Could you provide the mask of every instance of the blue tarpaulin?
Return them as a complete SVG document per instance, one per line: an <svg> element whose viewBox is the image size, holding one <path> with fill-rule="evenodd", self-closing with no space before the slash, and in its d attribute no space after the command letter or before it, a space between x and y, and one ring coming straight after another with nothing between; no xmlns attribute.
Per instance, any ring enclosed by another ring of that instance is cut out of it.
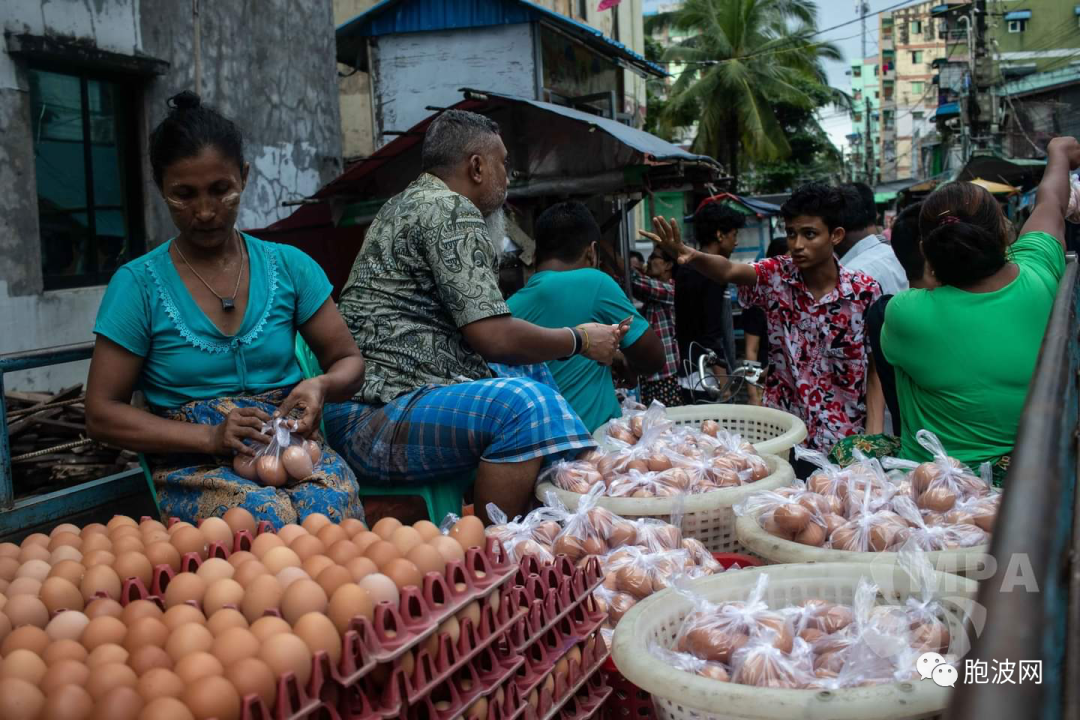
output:
<svg viewBox="0 0 1080 720"><path fill-rule="evenodd" d="M1016 11L1007 12L1004 17L1005 21L1018 20L1026 20L1032 18L1032 12L1029 10L1018 10Z"/></svg>
<svg viewBox="0 0 1080 720"><path fill-rule="evenodd" d="M935 113L935 117L943 117L955 115L959 115L960 111L959 103L955 102L941 104Z"/></svg>

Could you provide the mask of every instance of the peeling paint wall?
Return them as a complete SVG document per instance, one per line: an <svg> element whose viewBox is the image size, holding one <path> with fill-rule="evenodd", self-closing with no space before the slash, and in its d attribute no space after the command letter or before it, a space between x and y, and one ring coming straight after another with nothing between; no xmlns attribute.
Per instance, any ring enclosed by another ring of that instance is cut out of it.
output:
<svg viewBox="0 0 1080 720"><path fill-rule="evenodd" d="M341 172L342 136L334 46L333 0L233 0L201 3L202 98L238 123L245 135L245 154L252 167L238 220L242 227L262 227L290 214L280 203L308 196ZM92 340L91 328L104 287L43 292L29 95L24 66L0 44L0 353ZM89 43L98 49L126 55L145 55L171 63L167 75L137 82L139 145L144 149L151 128L167 113L166 98L195 84L191 3L174 0L16 0L0 3L0 25L5 33L60 37ZM176 232L157 190L143 149L141 182L147 246L152 248ZM7 376L8 388L53 389L85 380L85 362Z"/></svg>
<svg viewBox="0 0 1080 720"><path fill-rule="evenodd" d="M520 24L486 28L391 35L371 39L372 76L377 78L374 96L376 145L381 146L394 139L393 135L378 137L386 131L405 131L432 114L426 106L446 107L462 100L461 88L467 87L527 97L535 97L535 66L531 24Z"/></svg>
<svg viewBox="0 0 1080 720"><path fill-rule="evenodd" d="M339 92L343 155L346 160L370 155L375 149L374 140L370 74L356 70L346 65L338 64ZM334 14L335 26L340 26L377 4L380 0L334 0Z"/></svg>

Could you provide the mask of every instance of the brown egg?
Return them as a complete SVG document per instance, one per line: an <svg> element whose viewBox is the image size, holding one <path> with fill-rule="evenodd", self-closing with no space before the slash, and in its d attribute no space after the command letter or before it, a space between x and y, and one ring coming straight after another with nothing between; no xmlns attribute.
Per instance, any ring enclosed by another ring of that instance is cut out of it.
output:
<svg viewBox="0 0 1080 720"><path fill-rule="evenodd" d="M59 613L46 625L45 630L50 639L54 642L62 640L77 641L81 640L82 635L90 621L86 615L79 611L72 610Z"/></svg>
<svg viewBox="0 0 1080 720"><path fill-rule="evenodd" d="M6 542L4 543L0 543L0 558L5 557L17 558L19 554L20 550L19 546L13 543Z"/></svg>
<svg viewBox="0 0 1080 720"><path fill-rule="evenodd" d="M173 522L172 518L167 525L167 532L172 536L174 535L182 529L190 527L194 527L191 523L184 521L179 521Z"/></svg>
<svg viewBox="0 0 1080 720"><path fill-rule="evenodd" d="M334 562L339 565L344 565L349 561L361 555L355 545L347 539L342 539L331 546L327 551L326 555Z"/></svg>
<svg viewBox="0 0 1080 720"><path fill-rule="evenodd" d="M288 672L292 672L301 686L306 685L310 677L312 666L312 654L304 641L294 634L288 633L280 633L267 638L262 644L260 652L260 657L270 668L277 678Z"/></svg>
<svg viewBox="0 0 1080 720"><path fill-rule="evenodd" d="M196 553L202 559L206 559L208 552L208 544L205 537L197 528L191 527L187 527L181 529L173 534L171 540L172 544L182 556L191 553Z"/></svg>
<svg viewBox="0 0 1080 720"><path fill-rule="evenodd" d="M277 531L277 535L283 542L286 546L290 546L302 537L315 537L302 526L295 524L286 524Z"/></svg>
<svg viewBox="0 0 1080 720"><path fill-rule="evenodd" d="M5 656L18 649L27 649L41 655L50 643L50 639L43 629L30 625L14 628L7 636L0 647L0 656Z"/></svg>
<svg viewBox="0 0 1080 720"><path fill-rule="evenodd" d="M428 542L433 547L443 556L447 563L451 562L455 560L463 561L465 556L464 550L460 543L455 540L441 535Z"/></svg>
<svg viewBox="0 0 1080 720"><path fill-rule="evenodd" d="M161 565L169 566L174 572L179 572L181 563L181 559L179 551L170 543L166 542L156 542L147 546L145 553L148 561L155 567Z"/></svg>
<svg viewBox="0 0 1080 720"><path fill-rule="evenodd" d="M349 561L345 566L352 576L353 582L357 582L367 575L378 572L378 567L370 558L364 557L357 557Z"/></svg>
<svg viewBox="0 0 1080 720"><path fill-rule="evenodd" d="M204 626L193 623L189 623L178 628L170 634L164 648L176 664L186 655L197 652L208 652L212 647L214 638L210 631Z"/></svg>
<svg viewBox="0 0 1080 720"><path fill-rule="evenodd" d="M96 702L100 702L105 695L114 688L124 686L134 689L137 685L138 679L133 670L126 665L115 663L95 668L90 674L85 687Z"/></svg>
<svg viewBox="0 0 1080 720"><path fill-rule="evenodd" d="M310 557L323 554L326 549L323 543L318 537L305 533L301 536L297 538L287 546L299 557L302 562L308 560Z"/></svg>
<svg viewBox="0 0 1080 720"><path fill-rule="evenodd" d="M112 548L112 541L107 534L101 533L87 535L84 531L83 536L83 542L80 551L85 555L94 551L110 551Z"/></svg>
<svg viewBox="0 0 1080 720"><path fill-rule="evenodd" d="M278 609L281 603L283 591L275 577L268 575L264 575L255 578L247 587L240 609L250 624L264 615L267 610Z"/></svg>
<svg viewBox="0 0 1080 720"><path fill-rule="evenodd" d="M48 668L39 685L43 692L48 694L65 685L75 685L81 687L85 685L89 677L90 670L84 663L71 659L59 661Z"/></svg>
<svg viewBox="0 0 1080 720"><path fill-rule="evenodd" d="M19 562L24 564L35 561L47 562L51 555L50 551L45 546L36 544L21 547L19 558Z"/></svg>
<svg viewBox="0 0 1080 720"><path fill-rule="evenodd" d="M31 560L22 564L16 573L15 579L27 577L32 578L42 584L48 576L52 566L45 560Z"/></svg>
<svg viewBox="0 0 1080 720"><path fill-rule="evenodd" d="M74 548L67 546L62 546L50 552L49 565L54 565L62 561L67 560L77 562L81 562L82 558L82 553Z"/></svg>
<svg viewBox="0 0 1080 720"><path fill-rule="evenodd" d="M47 694L44 706L38 720L88 720L93 712L94 706L92 698L85 689L77 685L64 685Z"/></svg>
<svg viewBox="0 0 1080 720"><path fill-rule="evenodd" d="M17 578L10 582L4 594L9 598L19 595L29 595L33 597L39 597L43 582L31 577Z"/></svg>
<svg viewBox="0 0 1080 720"><path fill-rule="evenodd" d="M394 531L402 526L401 522L394 518L390 517L384 517L377 522L371 528L371 532L377 535L384 540L388 540Z"/></svg>
<svg viewBox="0 0 1080 720"><path fill-rule="evenodd" d="M242 698L248 695L256 695L261 699L265 707L269 708L274 706L276 697L276 685L274 675L269 666L260 659L253 657L238 661L235 665L227 666L225 676L234 686Z"/></svg>
<svg viewBox="0 0 1080 720"><path fill-rule="evenodd" d="M147 645L152 645L160 647L164 645L170 633L168 628L161 619L150 617L144 617L136 620L128 626L128 630L124 642L124 646L130 653L141 647Z"/></svg>
<svg viewBox="0 0 1080 720"><path fill-rule="evenodd" d="M97 593L104 593L113 600L119 600L121 591L121 580L113 568L104 564L88 567L83 577L80 588L85 602L90 603Z"/></svg>
<svg viewBox="0 0 1080 720"><path fill-rule="evenodd" d="M151 532L167 532L167 528L160 521L147 518L140 521L139 526L140 531L144 533Z"/></svg>
<svg viewBox="0 0 1080 720"><path fill-rule="evenodd" d="M218 543L230 551L233 546L233 532L229 525L221 518L212 517L204 519L199 525L198 528L206 539L208 544L213 543Z"/></svg>
<svg viewBox="0 0 1080 720"><path fill-rule="evenodd" d="M283 594L280 605L283 618L290 624L294 624L302 616L310 612L325 612L328 604L328 598L326 593L319 584L311 580L300 580L293 583Z"/></svg>
<svg viewBox="0 0 1080 720"><path fill-rule="evenodd" d="M124 606L121 616L121 620L130 627L136 621L143 618L149 617L161 620L164 612L159 608L155 602L144 599L130 602Z"/></svg>
<svg viewBox="0 0 1080 720"><path fill-rule="evenodd" d="M69 639L56 640L51 642L41 655L42 659L50 666L58 663L64 660L76 660L83 663L89 654L79 642Z"/></svg>
<svg viewBox="0 0 1080 720"><path fill-rule="evenodd" d="M89 653L85 663L92 670L97 667L114 663L127 664L129 659L129 655L128 651L119 645L108 643L97 646L93 651Z"/></svg>
<svg viewBox="0 0 1080 720"><path fill-rule="evenodd" d="M381 573L373 573L361 579L357 585L365 591L375 605L381 602L389 602L396 606L400 598L399 589L392 579Z"/></svg>
<svg viewBox="0 0 1080 720"><path fill-rule="evenodd" d="M252 543L251 551L255 556L261 560L264 555L272 548L287 545L278 535L271 533L261 533Z"/></svg>
<svg viewBox="0 0 1080 720"><path fill-rule="evenodd" d="M302 527L312 534L316 534L326 525L331 524L331 520L325 515L320 513L313 513L306 516L301 523Z"/></svg>
<svg viewBox="0 0 1080 720"><path fill-rule="evenodd" d="M319 528L315 535L323 544L326 548L330 548L335 544L344 540L349 540L350 538L347 532L339 525L328 523Z"/></svg>
<svg viewBox="0 0 1080 720"><path fill-rule="evenodd" d="M301 443L300 445L291 445L283 450L281 456L281 461L289 476L298 480L304 480L313 474L314 468L312 457Z"/></svg>
<svg viewBox="0 0 1080 720"><path fill-rule="evenodd" d="M340 525L347 533L350 538L362 532L368 531L365 524L356 518L347 518L341 521Z"/></svg>
<svg viewBox="0 0 1080 720"><path fill-rule="evenodd" d="M488 716L488 698L480 697L471 705L465 710L465 717L469 720L486 720Z"/></svg>
<svg viewBox="0 0 1080 720"><path fill-rule="evenodd" d="M0 680L0 716L6 720L36 720L44 707L45 699L41 691L33 685L23 680L16 678L5 678Z"/></svg>
<svg viewBox="0 0 1080 720"><path fill-rule="evenodd" d="M112 551L98 550L86 553L83 558L82 563L87 569L99 565L111 566L116 560L116 556Z"/></svg>
<svg viewBox="0 0 1080 720"><path fill-rule="evenodd" d="M265 485L271 487L283 487L288 480L288 473L278 457L270 454L260 456L256 460L256 468L259 480Z"/></svg>
<svg viewBox="0 0 1080 720"><path fill-rule="evenodd" d="M328 597L331 597L336 590L341 586L353 582L353 577L349 570L344 567L335 565L327 568L320 573L316 580L318 584L324 591Z"/></svg>
<svg viewBox="0 0 1080 720"><path fill-rule="evenodd" d="M387 541L380 541L371 545L366 551L365 556L371 560L381 569L390 561L396 559L401 558L401 553L394 544Z"/></svg>
<svg viewBox="0 0 1080 720"><path fill-rule="evenodd" d="M202 578L208 585L218 580L223 579L230 579L234 577L235 569L227 560L216 557L208 559L201 564L195 574Z"/></svg>
<svg viewBox="0 0 1080 720"><path fill-rule="evenodd" d="M245 588L256 578L263 575L270 575L269 571L259 560L255 559L240 566L234 574L232 579Z"/></svg>
<svg viewBox="0 0 1080 720"><path fill-rule="evenodd" d="M13 677L22 679L34 685L38 685L46 673L47 667L45 663L38 654L26 649L20 649L6 655L0 662L0 677Z"/></svg>
<svg viewBox="0 0 1080 720"><path fill-rule="evenodd" d="M9 581L14 579L21 565L17 557L4 556L0 556L0 580Z"/></svg>
<svg viewBox="0 0 1080 720"><path fill-rule="evenodd" d="M327 611L328 616L342 635L348 630L352 619L357 616L362 616L372 621L374 612L374 604L366 591L356 584L346 584L339 587L333 594L330 599Z"/></svg>
<svg viewBox="0 0 1080 720"><path fill-rule="evenodd" d="M297 580L306 579L312 579L310 575L300 567L285 567L275 575L276 578L281 586L283 591L287 590L290 585Z"/></svg>
<svg viewBox="0 0 1080 720"><path fill-rule="evenodd" d="M296 636L303 640L313 655L320 650L326 652L332 664L336 666L340 660L342 652L342 642L341 637L333 621L324 614L316 612L304 614L294 625L293 631Z"/></svg>
<svg viewBox="0 0 1080 720"><path fill-rule="evenodd" d="M368 549L375 543L382 541L380 536L372 532L361 532L351 538L351 541L361 555L365 555Z"/></svg>
<svg viewBox="0 0 1080 720"><path fill-rule="evenodd" d="M403 558L400 558L389 561L382 569L384 574L392 580L399 589L403 589L410 586L421 587L423 579L421 573L413 563Z"/></svg>
<svg viewBox="0 0 1080 720"><path fill-rule="evenodd" d="M10 621L13 627L18 627L24 625L31 625L38 628L43 628L49 623L49 612L45 604L37 596L26 594L19 594L9 598L4 608L4 613Z"/></svg>
<svg viewBox="0 0 1080 720"><path fill-rule="evenodd" d="M302 563L301 559L294 551L287 547L276 547L266 552L261 559L264 566L268 569L270 573L275 575L286 567L300 567Z"/></svg>
<svg viewBox="0 0 1080 720"><path fill-rule="evenodd" d="M185 684L189 686L204 678L212 676L222 676L224 672L224 665L213 654L206 652L194 652L186 655L175 663L173 671Z"/></svg>
<svg viewBox="0 0 1080 720"><path fill-rule="evenodd" d="M195 720L194 716L184 703L173 697L160 697L145 705L137 720Z"/></svg>
<svg viewBox="0 0 1080 720"><path fill-rule="evenodd" d="M257 523L253 515L246 509L239 507L234 507L225 512L222 518L234 533L246 531L254 536L257 529Z"/></svg>
<svg viewBox="0 0 1080 720"><path fill-rule="evenodd" d="M144 554L145 545L140 537L130 537L117 538L114 542L113 553L118 559L121 555L132 552Z"/></svg>
<svg viewBox="0 0 1080 720"><path fill-rule="evenodd" d="M252 623L250 627L250 631L262 644L273 635L291 632L291 626L281 618L272 616L264 616Z"/></svg>
<svg viewBox="0 0 1080 720"><path fill-rule="evenodd" d="M138 524L135 520L128 516L118 515L114 515L106 525L106 528L110 533L118 530L119 528L126 527L138 528Z"/></svg>
<svg viewBox="0 0 1080 720"><path fill-rule="evenodd" d="M260 640L247 628L234 627L228 629L216 636L210 652L227 668L243 659L257 656L261 645Z"/></svg>
<svg viewBox="0 0 1080 720"><path fill-rule="evenodd" d="M89 601L83 612L92 620L98 617L106 616L120 618L123 612L123 608L117 600L110 598L98 598Z"/></svg>
<svg viewBox="0 0 1080 720"><path fill-rule="evenodd" d="M207 620L206 627L215 638L226 631L233 628L237 628L248 629L249 623L240 611L229 608L224 608L217 611Z"/></svg>
<svg viewBox="0 0 1080 720"><path fill-rule="evenodd" d="M158 698L165 697L179 698L183 694L185 686L181 678L170 669L162 668L152 668L139 678L137 686L138 691L145 701L149 703Z"/></svg>
<svg viewBox="0 0 1080 720"><path fill-rule="evenodd" d="M110 616L103 616L92 619L84 630L80 641L87 650L92 653L99 645L110 644L123 645L128 628L118 618Z"/></svg>
<svg viewBox="0 0 1080 720"><path fill-rule="evenodd" d="M407 526L402 526L393 531L389 539L398 549L404 557L409 551L425 542L423 537L417 529Z"/></svg>
<svg viewBox="0 0 1080 720"><path fill-rule="evenodd" d="M90 720L137 720L144 706L144 702L141 696L134 687L120 686L112 689L103 696L96 699L95 708Z"/></svg>
<svg viewBox="0 0 1080 720"><path fill-rule="evenodd" d="M234 580L225 578L214 581L207 588L202 600L204 615L211 616L226 605L239 606L244 597L244 588Z"/></svg>
<svg viewBox="0 0 1080 720"><path fill-rule="evenodd" d="M166 651L160 647L145 645L131 652L127 663L141 678L152 670L157 669L171 670L174 663Z"/></svg>
<svg viewBox="0 0 1080 720"><path fill-rule="evenodd" d="M82 539L78 532L66 532L68 531L58 532L51 533L47 548L51 551L55 551L58 547L69 546L79 550L82 544Z"/></svg>
<svg viewBox="0 0 1080 720"><path fill-rule="evenodd" d="M315 555L306 559L301 566L308 575L313 578L317 577L326 568L335 565L334 561L324 555Z"/></svg>
<svg viewBox="0 0 1080 720"><path fill-rule="evenodd" d="M230 554L228 563L235 569L246 562L253 560L257 560L253 554L247 551L240 551Z"/></svg>
<svg viewBox="0 0 1080 720"><path fill-rule="evenodd" d="M128 551L118 555L113 567L120 579L138 578L148 589L152 581L153 569L151 563L142 551Z"/></svg>
<svg viewBox="0 0 1080 720"><path fill-rule="evenodd" d="M446 561L444 557L432 546L425 544L420 544L410 550L406 555L406 559L414 564L422 576L430 572L443 573L445 569Z"/></svg>
<svg viewBox="0 0 1080 720"><path fill-rule="evenodd" d="M207 589L207 582L194 573L185 572L176 575L169 581L164 594L164 601L167 608L193 601L200 604L203 600Z"/></svg>
<svg viewBox="0 0 1080 720"><path fill-rule="evenodd" d="M197 608L186 604L175 606L166 610L161 619L172 633L182 625L194 623L205 625L206 619L202 612Z"/></svg>
<svg viewBox="0 0 1080 720"><path fill-rule="evenodd" d="M450 530L448 536L460 543L462 547L466 549L483 545L485 538L483 522L477 516L465 516L458 521Z"/></svg>
<svg viewBox="0 0 1080 720"><path fill-rule="evenodd" d="M441 534L437 526L433 523L427 520L420 520L413 524L413 528L418 531L425 542L428 542L435 537L442 535Z"/></svg>

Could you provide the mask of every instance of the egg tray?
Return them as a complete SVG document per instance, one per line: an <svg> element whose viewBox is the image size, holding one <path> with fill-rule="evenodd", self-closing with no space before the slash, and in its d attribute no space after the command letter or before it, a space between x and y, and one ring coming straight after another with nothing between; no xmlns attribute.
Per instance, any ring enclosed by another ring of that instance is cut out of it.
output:
<svg viewBox="0 0 1080 720"><path fill-rule="evenodd" d="M589 652L583 650L581 664L571 660L565 676L555 678L555 688L553 693L540 692L541 697L536 717L547 720L593 675L597 673L610 653L598 630L603 621L602 616L588 632L563 635L555 631L559 635L557 652L551 652L542 645L534 645L526 659L526 672L516 679L520 697L526 698L543 683L553 671L556 663L574 646L593 636L596 640L593 650ZM549 704L543 698L546 694L553 700ZM525 712L525 708L520 708L516 718Z"/></svg>
<svg viewBox="0 0 1080 720"><path fill-rule="evenodd" d="M567 702L559 712L557 716L558 720L587 720L597 714L603 708L614 689L607 685L601 674L595 674L589 678L583 690L587 691L586 697L580 697L580 690L571 698Z"/></svg>
<svg viewBox="0 0 1080 720"><path fill-rule="evenodd" d="M421 648L415 659L415 667L410 675L397 662L382 692L376 697L371 685L358 676L356 681L343 686L348 694L348 710L344 713L347 718L387 718L403 717L409 707L422 702L437 688L463 671L472 672L480 678L473 678L478 697L483 688L502 680L491 676L492 672L501 668L504 673L515 672L526 660L510 652L508 658L513 670L506 670L506 661L500 661L495 649L504 645L506 631L521 615L511 597L511 590L507 587L497 612L488 603L482 607L480 624L476 627L468 617L461 621L459 638L456 646L447 633L441 634L434 658L426 648ZM353 627L367 623L365 618L353 619Z"/></svg>
<svg viewBox="0 0 1080 720"><path fill-rule="evenodd" d="M581 568L577 568L564 556L559 557L566 563L558 563L565 569L568 564L571 570L568 576L554 576L548 571L552 566L546 566L543 573L529 573L519 585L524 588L525 593L533 598L528 612L511 630L511 642L517 651L524 653L538 640L565 618L570 615L577 632L585 626L602 624L608 615L599 609L593 598L593 593L602 583L604 578L598 561L592 559Z"/></svg>
<svg viewBox="0 0 1080 720"><path fill-rule="evenodd" d="M459 716L481 697L493 693L500 686L510 683L524 662L523 658L516 656L507 644L496 644L488 647L477 663L472 664L467 668L481 670L466 678L470 681L468 691L462 689L461 677L451 677L418 702L412 702L407 709L406 716L409 720L448 720ZM437 705L440 701L446 705L440 709Z"/></svg>

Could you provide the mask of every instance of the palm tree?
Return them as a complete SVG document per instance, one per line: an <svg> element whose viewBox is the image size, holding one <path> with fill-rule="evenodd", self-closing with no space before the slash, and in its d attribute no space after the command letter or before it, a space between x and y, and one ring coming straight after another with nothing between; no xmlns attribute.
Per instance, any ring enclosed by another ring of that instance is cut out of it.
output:
<svg viewBox="0 0 1080 720"><path fill-rule="evenodd" d="M700 108L698 132L693 150L727 161L738 189L740 150L749 160L770 161L786 158L791 150L773 108L774 102L812 109L820 103L813 93L806 91L807 83L824 89L834 96L844 94L828 88L822 61L828 59L843 60L842 52L834 44L816 39L817 4L811 0L687 0L680 9L652 22L668 21L677 28L694 34L665 51L665 59L686 64L686 68L672 84L669 101L661 114L660 126L668 131L685 116L688 108Z"/></svg>

